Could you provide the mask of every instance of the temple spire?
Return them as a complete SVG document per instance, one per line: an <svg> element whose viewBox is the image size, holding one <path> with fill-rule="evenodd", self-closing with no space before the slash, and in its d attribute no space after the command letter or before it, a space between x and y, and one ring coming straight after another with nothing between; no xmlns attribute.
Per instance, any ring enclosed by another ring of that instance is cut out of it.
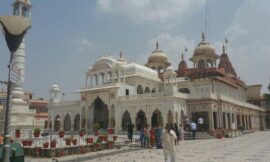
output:
<svg viewBox="0 0 270 162"><path fill-rule="evenodd" d="M223 50L223 54L226 54L226 49L224 43L222 48Z"/></svg>
<svg viewBox="0 0 270 162"><path fill-rule="evenodd" d="M184 61L184 57L183 52L181 56L182 61Z"/></svg>

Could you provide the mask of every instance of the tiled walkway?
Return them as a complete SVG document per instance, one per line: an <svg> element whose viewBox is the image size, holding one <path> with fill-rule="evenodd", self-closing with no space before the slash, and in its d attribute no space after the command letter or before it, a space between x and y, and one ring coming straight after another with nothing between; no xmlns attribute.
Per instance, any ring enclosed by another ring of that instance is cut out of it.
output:
<svg viewBox="0 0 270 162"><path fill-rule="evenodd" d="M176 146L177 150L176 161L183 162L270 162L270 131L261 131L235 138L217 139L203 140L185 141ZM76 161L107 162L159 162L164 161L164 156L162 150L152 149L140 149L127 152L124 151L121 153L106 155L106 153L101 156L97 156L96 155L94 159L93 156L98 153L92 153L81 156L80 155L75 159L71 157L67 159L59 159L59 161L65 160ZM37 159L26 159L26 161L36 162Z"/></svg>

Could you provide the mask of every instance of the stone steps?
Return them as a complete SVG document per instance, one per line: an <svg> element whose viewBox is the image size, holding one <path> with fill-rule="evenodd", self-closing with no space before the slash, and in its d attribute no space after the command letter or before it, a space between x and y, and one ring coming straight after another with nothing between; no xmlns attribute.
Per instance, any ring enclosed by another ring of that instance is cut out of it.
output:
<svg viewBox="0 0 270 162"><path fill-rule="evenodd" d="M196 132L195 140L196 139L213 139L215 138L211 136L205 132ZM185 140L192 140L192 132L185 132L185 136L184 134Z"/></svg>

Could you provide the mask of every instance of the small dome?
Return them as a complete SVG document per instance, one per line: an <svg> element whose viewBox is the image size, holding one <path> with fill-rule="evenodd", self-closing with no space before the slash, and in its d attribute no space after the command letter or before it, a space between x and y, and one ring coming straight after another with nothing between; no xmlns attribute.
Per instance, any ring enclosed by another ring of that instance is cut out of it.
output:
<svg viewBox="0 0 270 162"><path fill-rule="evenodd" d="M55 83L51 86L51 91L60 91L60 90L59 86Z"/></svg>
<svg viewBox="0 0 270 162"><path fill-rule="evenodd" d="M170 66L166 68L166 72L170 73L174 72L174 70L172 66Z"/></svg>
<svg viewBox="0 0 270 162"><path fill-rule="evenodd" d="M215 53L215 49L209 44L211 43L206 42L205 37L203 32L202 34L202 39L200 43L198 44L197 48L195 48L193 55L190 59L190 60L194 62L195 60L200 61L197 59L201 59L202 57L207 59L216 60L220 58L220 56Z"/></svg>
<svg viewBox="0 0 270 162"><path fill-rule="evenodd" d="M31 1L29 0L16 0L15 3L21 3L19 2L24 3L30 6L31 5Z"/></svg>
<svg viewBox="0 0 270 162"><path fill-rule="evenodd" d="M153 62L167 62L167 56L163 51L159 49L159 45L157 41L156 43L156 47L155 52L154 50L148 59L148 63Z"/></svg>
<svg viewBox="0 0 270 162"><path fill-rule="evenodd" d="M198 46L194 51L194 52L193 56L204 55L216 55L215 53L215 49L209 44L211 43L206 42L205 39L204 33L202 33L202 39L200 43L199 42Z"/></svg>

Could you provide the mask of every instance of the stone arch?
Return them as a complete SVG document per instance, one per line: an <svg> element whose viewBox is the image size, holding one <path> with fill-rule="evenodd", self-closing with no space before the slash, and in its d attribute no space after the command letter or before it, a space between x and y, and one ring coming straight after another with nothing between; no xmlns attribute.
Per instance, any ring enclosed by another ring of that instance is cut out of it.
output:
<svg viewBox="0 0 270 162"><path fill-rule="evenodd" d="M111 83L112 81L112 72L110 70L107 74L106 83Z"/></svg>
<svg viewBox="0 0 270 162"><path fill-rule="evenodd" d="M97 74L94 74L94 76L93 74L91 78L92 86L97 86L98 85L97 81L98 79L97 78Z"/></svg>
<svg viewBox="0 0 270 162"><path fill-rule="evenodd" d="M168 110L167 120L169 124L173 124L173 115L170 109L169 112Z"/></svg>
<svg viewBox="0 0 270 162"><path fill-rule="evenodd" d="M103 101L103 100L98 97L97 97L94 102L94 123L98 123L101 129L102 128L108 128L109 118L109 114L108 107Z"/></svg>
<svg viewBox="0 0 270 162"><path fill-rule="evenodd" d="M160 126L163 127L163 122L162 113L157 109L152 113L151 122L151 126L154 127Z"/></svg>
<svg viewBox="0 0 270 162"><path fill-rule="evenodd" d="M61 123L60 119L60 115L56 115L54 122L54 130L56 131L60 131Z"/></svg>
<svg viewBox="0 0 270 162"><path fill-rule="evenodd" d="M156 93L156 89L154 87L151 92L154 93Z"/></svg>
<svg viewBox="0 0 270 162"><path fill-rule="evenodd" d="M143 87L140 85L138 85L137 88L137 94L143 94Z"/></svg>
<svg viewBox="0 0 270 162"><path fill-rule="evenodd" d="M149 87L145 87L145 93L150 93L150 88Z"/></svg>
<svg viewBox="0 0 270 162"><path fill-rule="evenodd" d="M136 127L137 131L141 130L143 127L144 129L144 127L147 123L147 119L146 115L144 111L140 110L137 114L136 119Z"/></svg>
<svg viewBox="0 0 270 162"><path fill-rule="evenodd" d="M164 73L165 72L163 67L161 66L158 67L158 72L160 73Z"/></svg>
<svg viewBox="0 0 270 162"><path fill-rule="evenodd" d="M66 114L65 118L64 119L64 131L70 131L71 127L71 118L69 114Z"/></svg>
<svg viewBox="0 0 270 162"><path fill-rule="evenodd" d="M206 66L209 67L213 67L213 60L209 59L207 60L206 61Z"/></svg>
<svg viewBox="0 0 270 162"><path fill-rule="evenodd" d="M132 123L130 115L130 114L127 110L123 113L122 122L122 130L126 131L128 127L128 124Z"/></svg>
<svg viewBox="0 0 270 162"><path fill-rule="evenodd" d="M74 131L79 131L80 129L80 114L79 113L75 116L74 121Z"/></svg>

